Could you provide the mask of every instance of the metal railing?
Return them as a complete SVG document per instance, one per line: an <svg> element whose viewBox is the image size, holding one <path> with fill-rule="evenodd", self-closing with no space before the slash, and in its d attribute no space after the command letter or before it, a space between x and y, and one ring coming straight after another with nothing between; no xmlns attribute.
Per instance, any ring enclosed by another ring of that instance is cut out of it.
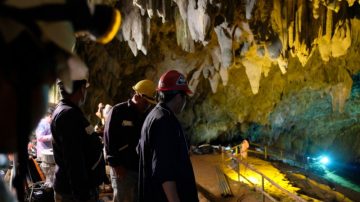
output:
<svg viewBox="0 0 360 202"><path fill-rule="evenodd" d="M271 147L265 146L267 145L262 145L251 143L250 145L253 147L259 148L260 150L261 151L255 150L248 150L249 153L253 153L262 156L266 160L270 158L274 160L280 160L287 163L287 164L301 168L306 169L309 167L309 163L307 158L305 155L301 154L297 154L293 152L284 150L282 149Z"/></svg>
<svg viewBox="0 0 360 202"><path fill-rule="evenodd" d="M263 197L262 196L262 201L264 202L266 197L267 198L272 201L278 201L265 191L265 180L272 184L272 185L280 190L288 196L296 201L304 202L307 201L292 193L285 189L265 175L254 168L247 163L240 160L238 156L239 152L239 148L241 148L241 145L236 145L229 150L227 151L223 151L222 149L222 158L224 165L228 160L236 161L237 167L235 167L235 170L232 166L231 168L236 172L239 177L239 182L240 180L240 176L254 186L255 190L261 192ZM245 176L240 173L240 166L244 166L247 170L248 169L261 176L261 185L260 187L256 184L252 182ZM267 150L266 148L263 154L265 159L267 158ZM254 152L262 154L261 153L263 152L252 151L254 150L249 150L249 152ZM225 154L228 159L226 161L225 156ZM234 154L231 152L235 151Z"/></svg>
<svg viewBox="0 0 360 202"><path fill-rule="evenodd" d="M221 170L219 166L216 166L216 171L219 183L219 187L221 192L221 196L224 197L229 197L233 196L230 186L225 175Z"/></svg>

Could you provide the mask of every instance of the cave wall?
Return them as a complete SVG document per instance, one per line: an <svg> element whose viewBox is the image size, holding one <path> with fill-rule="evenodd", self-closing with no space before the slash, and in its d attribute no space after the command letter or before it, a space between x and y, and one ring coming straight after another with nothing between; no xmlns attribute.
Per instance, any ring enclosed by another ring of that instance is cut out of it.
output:
<svg viewBox="0 0 360 202"><path fill-rule="evenodd" d="M84 38L78 39L75 50L90 68L90 87L85 110L92 122L96 122L95 112L99 102L114 104L129 98L132 86L139 80L146 78L157 82L161 74L168 69L176 69L185 74L194 93L189 99L185 110L179 117L190 140L195 144L217 140L229 141L248 136L254 141L301 154L316 154L322 152L328 152L347 161L357 161L360 155L360 141L358 137L360 104L358 100L360 89L358 72L360 68L359 46L360 22L356 13L360 13L359 4L353 1L245 1L173 1L163 6L161 12L153 12L158 7L140 3L145 1L138 1L136 6L129 3L113 3L122 11L123 23L117 38L107 45L103 46L92 42Z"/></svg>

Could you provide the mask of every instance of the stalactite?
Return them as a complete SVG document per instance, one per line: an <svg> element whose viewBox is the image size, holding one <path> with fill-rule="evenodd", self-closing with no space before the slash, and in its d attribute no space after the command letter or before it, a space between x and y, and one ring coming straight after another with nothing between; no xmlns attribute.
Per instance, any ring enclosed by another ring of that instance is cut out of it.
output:
<svg viewBox="0 0 360 202"><path fill-rule="evenodd" d="M164 23L169 20L172 13L173 13L172 6L172 1L166 0L159 0L158 3L156 11L158 16L162 18L162 22Z"/></svg>
<svg viewBox="0 0 360 202"><path fill-rule="evenodd" d="M210 52L213 66L215 70L219 71L221 67L221 51L219 47L220 46L217 46L213 48Z"/></svg>
<svg viewBox="0 0 360 202"><path fill-rule="evenodd" d="M331 9L329 7L327 10L326 28L325 39L329 42L330 42L332 34L333 26L332 28L333 22L333 13Z"/></svg>
<svg viewBox="0 0 360 202"><path fill-rule="evenodd" d="M220 77L222 81L223 86L226 86L228 84L229 76L228 69L226 68L221 68L219 72Z"/></svg>
<svg viewBox="0 0 360 202"><path fill-rule="evenodd" d="M200 76L203 70L203 68L201 68L197 70L192 74L191 80L190 78L189 83L190 91L191 89L194 93L195 92L198 84L200 80Z"/></svg>
<svg viewBox="0 0 360 202"><path fill-rule="evenodd" d="M312 11L314 19L318 19L319 18L319 14L320 0L313 0L312 6L313 4L313 9Z"/></svg>
<svg viewBox="0 0 360 202"><path fill-rule="evenodd" d="M351 45L351 38L350 21L348 20L344 20L346 21L339 21L336 26L333 37L331 42L332 46L331 51L332 49L332 57L338 57L342 56L346 54Z"/></svg>
<svg viewBox="0 0 360 202"><path fill-rule="evenodd" d="M122 33L118 38L126 41L135 56L140 51L147 55L150 35L150 19L156 16L161 17L163 21L175 22L177 44L187 52L195 52L195 42L199 42L206 48L215 48L213 40L217 40L218 46L216 50L208 52L212 59L213 65L211 70L207 67L201 71L204 78L208 78L212 85L213 91L216 92L218 78L222 80L222 84L226 86L228 69L233 65L240 65L242 60L246 60L246 69L253 93L257 93L262 72L266 76L273 63L278 65L282 74L286 74L289 56L297 57L304 67L317 47L323 60L328 62L331 57L340 57L346 53L351 44L350 34L351 30L350 22L334 12L339 12L345 5L352 6L356 0L280 0L264 1L248 0L241 2L234 0L225 1L205 0L133 0L133 2L122 2L121 10L123 17ZM256 60L246 57L254 57L265 64L258 64ZM250 50L257 50L259 54L248 53ZM250 67L255 68L254 73ZM341 46L335 44L342 44Z"/></svg>
<svg viewBox="0 0 360 202"><path fill-rule="evenodd" d="M221 67L224 68L228 68L231 64L233 60L232 49L232 43L233 39L232 38L232 33L233 29L225 20L224 22L214 28L217 35L219 46L220 44L221 54Z"/></svg>
<svg viewBox="0 0 360 202"><path fill-rule="evenodd" d="M287 0L287 8L288 12L287 13L289 25L288 23L288 41L289 49L292 50L293 50L294 46L295 34L295 5L293 0L289 0L288 2Z"/></svg>
<svg viewBox="0 0 360 202"><path fill-rule="evenodd" d="M353 4L357 1L355 0L347 0L348 3L350 7L354 5ZM360 2L360 1L359 0L359 2Z"/></svg>
<svg viewBox="0 0 360 202"><path fill-rule="evenodd" d="M187 20L187 12L188 4L188 0L174 0L177 5L177 6L179 9L179 10L181 17L185 23Z"/></svg>
<svg viewBox="0 0 360 202"><path fill-rule="evenodd" d="M331 57L338 57L342 56L346 54L348 49L351 45L351 36L350 21L346 19L341 19L343 18L338 19L334 17L334 11L327 7L326 21L325 25L326 29L326 33L324 35L321 31L325 29L319 29L319 33L318 46L321 57L324 61L329 61ZM333 25L335 20L337 21L334 27Z"/></svg>
<svg viewBox="0 0 360 202"><path fill-rule="evenodd" d="M246 0L246 8L245 6L246 14L246 19L249 19L247 20L251 19L251 13L253 9L256 2L256 0Z"/></svg>
<svg viewBox="0 0 360 202"><path fill-rule="evenodd" d="M207 33L208 34L210 27L211 23L211 19L207 12L208 1L206 0L189 0L189 3L187 13L188 14L187 21L189 29L191 36L194 41L201 41L205 46L208 42L206 38Z"/></svg>
<svg viewBox="0 0 360 202"><path fill-rule="evenodd" d="M246 74L249 80L252 92L254 93L252 94L257 94L259 90L259 85L261 76L262 68L262 67L252 63L252 62L246 59L244 59L244 60L242 63L245 67Z"/></svg>
<svg viewBox="0 0 360 202"><path fill-rule="evenodd" d="M176 34L177 44L184 50L188 52L194 52L195 49L194 42L190 34L186 20L184 20L178 10L176 8L175 13L175 18Z"/></svg>
<svg viewBox="0 0 360 202"><path fill-rule="evenodd" d="M216 93L220 79L221 79L219 74L215 74L210 77L209 78L209 82L213 93Z"/></svg>

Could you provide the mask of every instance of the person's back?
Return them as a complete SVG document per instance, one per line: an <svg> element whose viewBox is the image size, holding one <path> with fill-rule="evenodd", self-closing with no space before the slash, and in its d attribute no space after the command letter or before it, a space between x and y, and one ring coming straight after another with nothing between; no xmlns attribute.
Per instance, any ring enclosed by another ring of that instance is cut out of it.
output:
<svg viewBox="0 0 360 202"><path fill-rule="evenodd" d="M93 137L89 122L87 121L79 107L86 97L86 89L83 83L80 83L81 86L74 90L75 95L64 95L65 98L60 101L55 110L52 116L51 130L53 137L53 149L55 161L57 168L55 176L54 188L56 201L71 201L75 200L80 201L97 200L98 194L98 190L97 189L100 182L95 179L95 175L92 172L92 167L97 168L97 166L104 166L104 164L94 163L92 159L93 157L97 159L101 162L103 161L100 138L95 135L94 140L89 139ZM100 172L104 172L101 167ZM96 177L100 178L103 176L101 175Z"/></svg>
<svg viewBox="0 0 360 202"><path fill-rule="evenodd" d="M138 148L140 158L139 175L139 201L143 202L147 201L151 202L176 201L197 202L198 200L195 179L189 155L187 142L182 129L181 125L175 115L181 112L186 102L186 93L191 93L182 74L176 71L168 71L160 79L158 87L159 102L146 118L142 128L141 137Z"/></svg>
<svg viewBox="0 0 360 202"><path fill-rule="evenodd" d="M141 190L146 198L142 198L142 201L168 201L162 186L162 182L169 180L175 180L180 201L197 201L197 194L193 169L190 161L187 143L181 126L175 115L164 103L161 103L156 106L146 118L142 132L142 137L139 143L139 147L144 149L140 150L140 169L145 171L142 175Z"/></svg>

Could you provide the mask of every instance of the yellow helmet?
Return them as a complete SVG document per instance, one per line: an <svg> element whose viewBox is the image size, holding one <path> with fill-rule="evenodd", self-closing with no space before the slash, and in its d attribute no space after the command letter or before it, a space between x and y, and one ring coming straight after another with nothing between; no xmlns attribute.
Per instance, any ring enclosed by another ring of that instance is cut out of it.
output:
<svg viewBox="0 0 360 202"><path fill-rule="evenodd" d="M155 98L156 86L151 80L141 80L132 87L134 91L140 94L149 102L153 104L156 104Z"/></svg>

